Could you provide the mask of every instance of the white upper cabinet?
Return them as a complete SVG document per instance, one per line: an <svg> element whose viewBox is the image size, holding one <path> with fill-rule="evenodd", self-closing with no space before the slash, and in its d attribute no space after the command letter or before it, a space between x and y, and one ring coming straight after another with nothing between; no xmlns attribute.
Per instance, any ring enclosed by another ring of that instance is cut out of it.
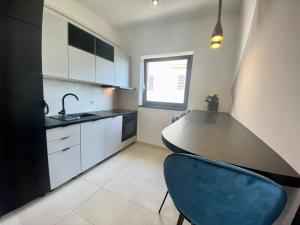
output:
<svg viewBox="0 0 300 225"><path fill-rule="evenodd" d="M128 88L130 85L130 57L119 49L115 48L115 86L123 87Z"/></svg>
<svg viewBox="0 0 300 225"><path fill-rule="evenodd" d="M125 53L111 44L96 37L91 33L68 22L69 21L45 8L43 19L42 44L42 49L43 75L52 77L93 83L98 84L117 86L122 88L126 88L130 87L130 57Z"/></svg>
<svg viewBox="0 0 300 225"><path fill-rule="evenodd" d="M69 78L75 80L91 82L95 82L95 55L77 48L70 46L68 47L69 53Z"/></svg>
<svg viewBox="0 0 300 225"><path fill-rule="evenodd" d="M105 120L106 124L105 146L105 158L106 158L114 154L120 150L121 149L122 135L122 116L119 116L111 118Z"/></svg>
<svg viewBox="0 0 300 225"><path fill-rule="evenodd" d="M96 83L110 85L114 85L115 81L115 72L114 63L106 59L96 56Z"/></svg>
<svg viewBox="0 0 300 225"><path fill-rule="evenodd" d="M96 82L100 84L110 85L114 85L115 83L114 62L114 47L100 39L96 38L95 55L96 53Z"/></svg>
<svg viewBox="0 0 300 225"><path fill-rule="evenodd" d="M68 78L68 25L67 21L52 13L47 10L44 10L43 20L42 35L42 60L43 74L47 76L51 76L61 78Z"/></svg>
<svg viewBox="0 0 300 225"><path fill-rule="evenodd" d="M108 140L105 140L105 120L98 120L98 121L83 123L81 125L81 159L82 171L84 171L90 168L103 160L104 160L105 156L104 154L105 148L105 142Z"/></svg>

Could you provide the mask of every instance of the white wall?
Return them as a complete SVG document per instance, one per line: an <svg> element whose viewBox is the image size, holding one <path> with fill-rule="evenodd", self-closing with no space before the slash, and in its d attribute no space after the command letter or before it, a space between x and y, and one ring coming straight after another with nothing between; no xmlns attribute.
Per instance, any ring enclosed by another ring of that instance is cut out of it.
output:
<svg viewBox="0 0 300 225"><path fill-rule="evenodd" d="M237 78L233 91L234 95L234 100L231 114L264 141L300 173L300 165L299 161L300 157L300 103L299 99L300 93L300 66L299 62L300 54L300 46L299 42L300 28L295 22L300 20L300 1L296 0L257 0L255 14L253 24L250 30L249 39L244 49L239 49L242 53L241 57L241 63L238 69ZM285 187L288 194L288 203L283 213L275 225L286 225L291 224L294 215L300 203L300 190L298 189ZM251 6L248 10L248 17L251 13Z"/></svg>
<svg viewBox="0 0 300 225"><path fill-rule="evenodd" d="M300 157L300 103L299 99L300 93L300 46L299 42L300 28L295 21L300 21L300 1L296 0L260 0L258 6L251 37L243 57L234 91L233 115L259 137L282 156L286 160L300 173L300 165L299 161Z"/></svg>
<svg viewBox="0 0 300 225"><path fill-rule="evenodd" d="M210 37L216 22L216 16L201 17L183 21L172 22L164 24L157 24L144 27L137 27L124 30L125 38L129 42L125 44L129 53L132 57L132 86L140 88L140 73L141 57L147 55L163 54L175 52L194 51L194 56L188 107L192 109L205 109L206 105L204 99L208 94L213 93L219 94L220 100L220 110L228 112L231 108L231 84L234 72L234 67L236 56L236 49L238 38L239 13L223 15L223 24L225 36L224 47L218 50L214 50L210 49ZM146 142L151 144L162 145L161 138L162 129L170 123L174 111L144 108L139 108L139 130L138 140L142 142ZM120 95L120 105L126 107L137 108L140 90L133 92L123 92Z"/></svg>
<svg viewBox="0 0 300 225"><path fill-rule="evenodd" d="M67 113L75 113L92 111L105 110L109 110L117 107L118 103L117 90L113 90L109 88L103 88L96 86L85 84L81 84L73 82L66 81L62 81L50 79L44 79L44 97L45 101L49 104L50 110L49 115L57 115L62 108L61 98L67 93L73 93L77 95L80 101L77 101L74 97L70 96L66 98L65 105ZM91 101L94 101L94 104L91 104Z"/></svg>
<svg viewBox="0 0 300 225"><path fill-rule="evenodd" d="M236 70L238 70L244 51L248 41L248 39L252 25L253 20L255 12L257 0L244 0L242 3L240 14L240 29L239 36L240 34L239 42L237 58L237 62L236 66L237 66Z"/></svg>

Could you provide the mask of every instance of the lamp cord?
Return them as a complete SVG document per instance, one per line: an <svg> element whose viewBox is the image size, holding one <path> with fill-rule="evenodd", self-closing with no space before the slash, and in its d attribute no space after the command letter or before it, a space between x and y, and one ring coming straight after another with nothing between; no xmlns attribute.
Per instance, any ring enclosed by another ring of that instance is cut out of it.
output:
<svg viewBox="0 0 300 225"><path fill-rule="evenodd" d="M218 21L222 20L221 19L222 3L222 0L219 0L219 6L218 17Z"/></svg>

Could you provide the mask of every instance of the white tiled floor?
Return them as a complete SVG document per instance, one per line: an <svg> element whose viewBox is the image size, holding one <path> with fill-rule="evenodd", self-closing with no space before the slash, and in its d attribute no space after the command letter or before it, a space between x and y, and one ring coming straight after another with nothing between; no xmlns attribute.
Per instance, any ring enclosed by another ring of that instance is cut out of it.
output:
<svg viewBox="0 0 300 225"><path fill-rule="evenodd" d="M170 152L166 149L140 144L134 144L111 158L100 164L91 170L47 195L43 198L39 199L4 217L0 221L0 225L171 225L175 225L178 217L178 213L171 200L168 198L160 216L158 210L166 191L163 174L163 163L165 158Z"/></svg>

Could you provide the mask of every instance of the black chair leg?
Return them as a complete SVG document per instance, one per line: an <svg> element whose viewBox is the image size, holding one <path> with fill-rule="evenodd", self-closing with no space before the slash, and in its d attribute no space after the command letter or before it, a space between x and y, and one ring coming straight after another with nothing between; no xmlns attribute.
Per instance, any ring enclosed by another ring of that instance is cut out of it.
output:
<svg viewBox="0 0 300 225"><path fill-rule="evenodd" d="M167 191L162 203L159 210L159 214L160 214L163 206L165 202L168 195L168 191Z"/></svg>
<svg viewBox="0 0 300 225"><path fill-rule="evenodd" d="M183 214L180 213L177 223L177 225L182 225L184 220L184 218Z"/></svg>

